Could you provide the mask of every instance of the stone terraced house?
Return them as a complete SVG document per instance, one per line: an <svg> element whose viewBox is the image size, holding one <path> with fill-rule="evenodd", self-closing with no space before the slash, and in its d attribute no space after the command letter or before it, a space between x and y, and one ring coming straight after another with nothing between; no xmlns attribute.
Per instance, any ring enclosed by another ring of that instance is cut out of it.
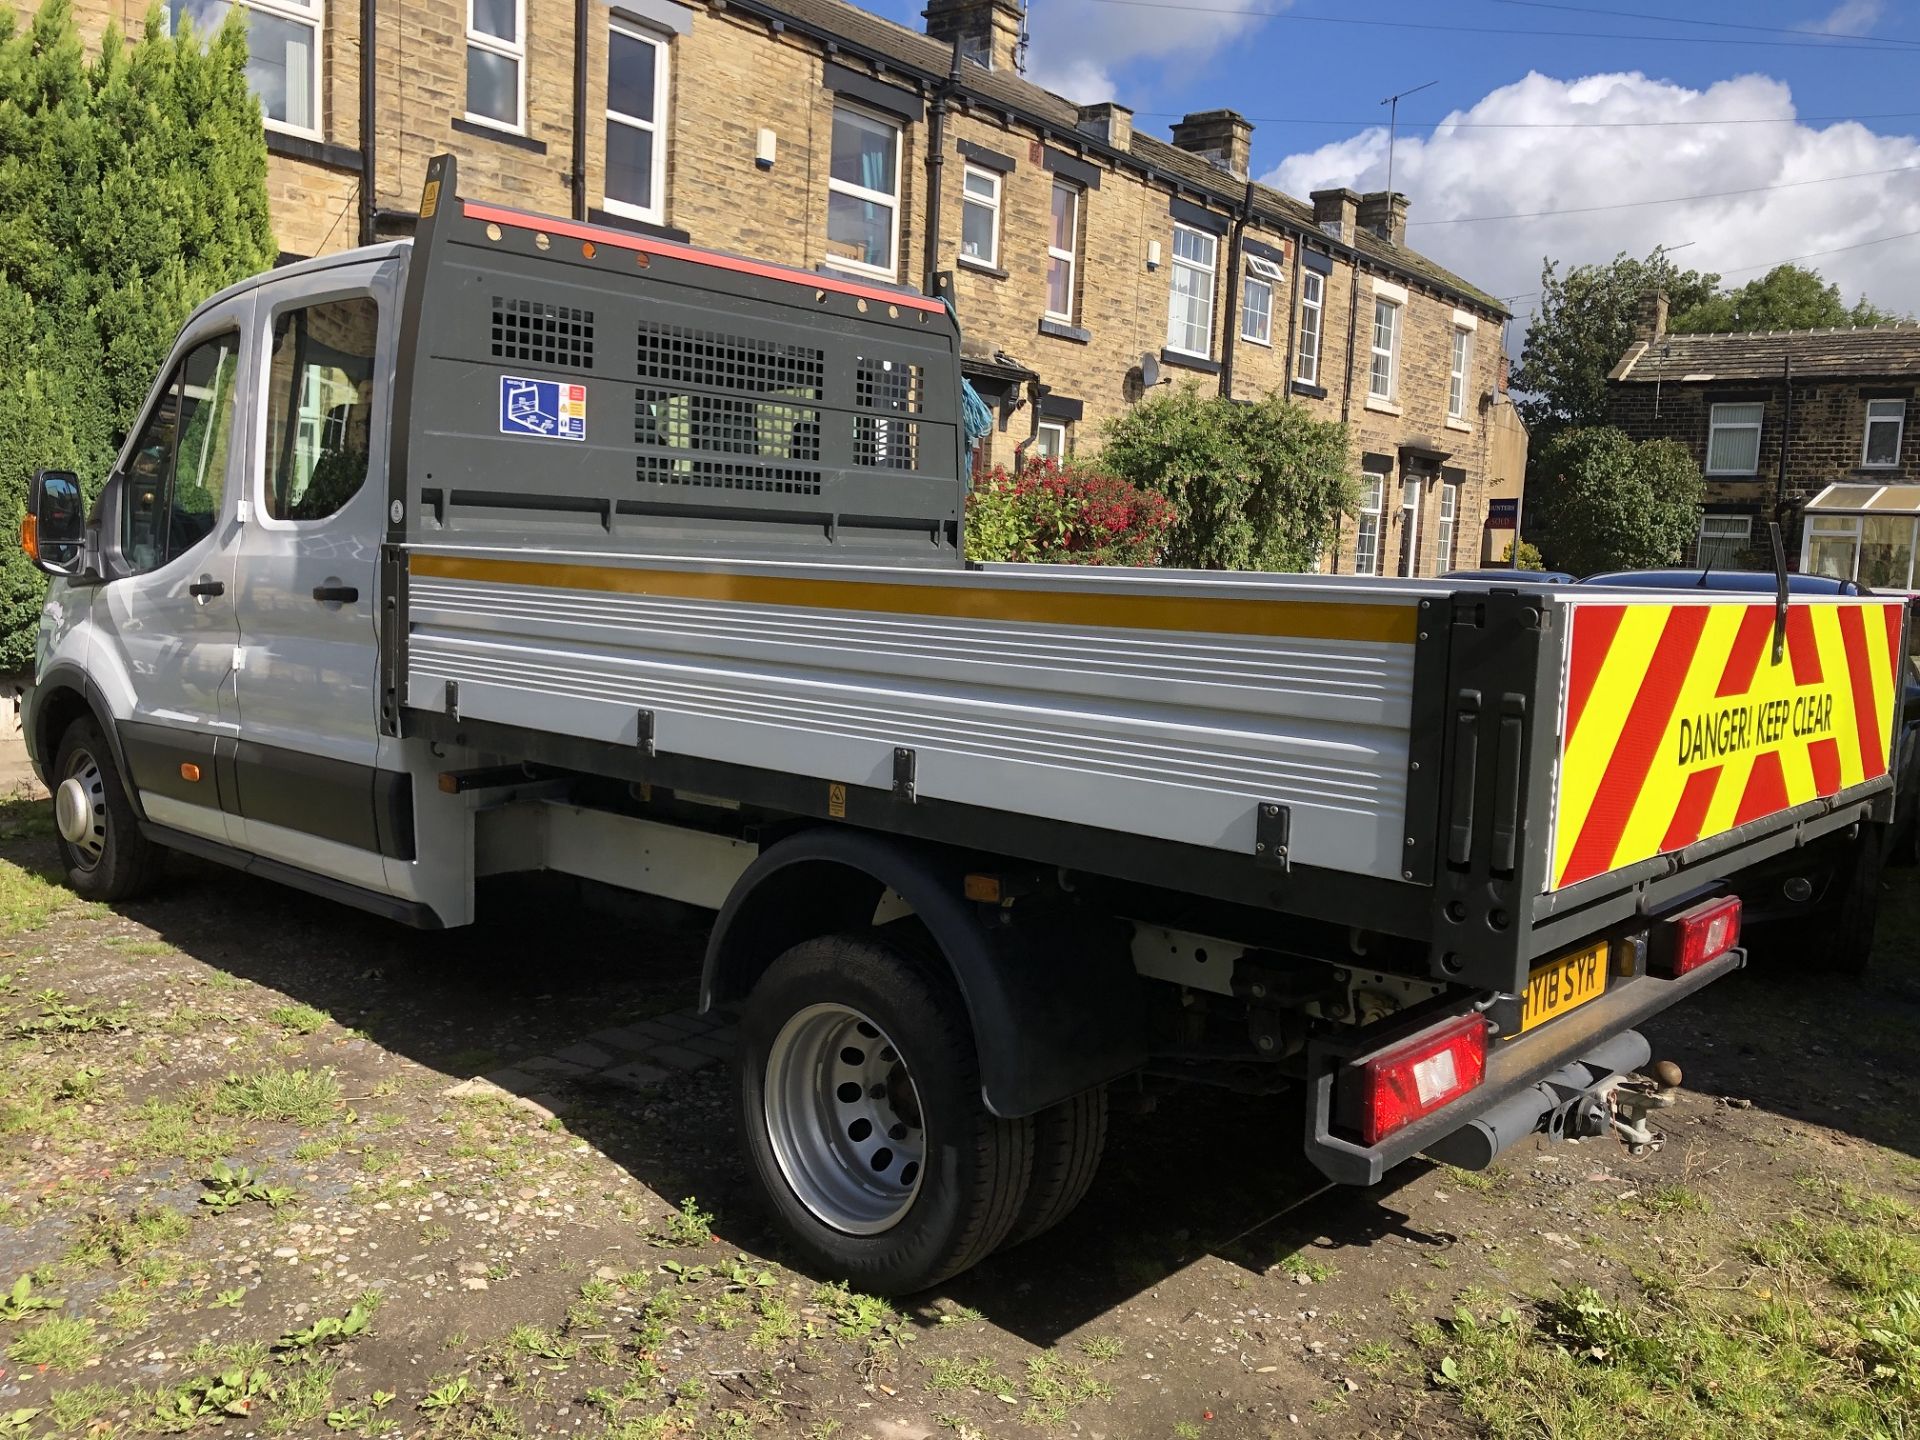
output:
<svg viewBox="0 0 1920 1440"><path fill-rule="evenodd" d="M984 466L1097 445L1099 428L1157 381L1193 381L1241 399L1284 390L1351 428L1364 505L1324 567L1342 572L1424 576L1500 554L1513 531L1486 527L1490 499L1518 496L1526 439L1505 393L1501 302L1407 247L1405 196L1324 190L1304 202L1249 179L1252 125L1229 109L1186 116L1164 141L1137 129L1121 104L1079 106L1023 79L1020 0L929 0L925 34L832 0L236 0L249 14L253 85L264 106L274 224L285 257L306 257L410 232L426 160L442 150L459 156L463 191L493 201L811 268L824 266L952 298L966 334L966 372L996 413ZM77 0L82 26L96 36L111 16L136 27L148 0ZM169 0L172 17L217 24L228 0Z"/></svg>

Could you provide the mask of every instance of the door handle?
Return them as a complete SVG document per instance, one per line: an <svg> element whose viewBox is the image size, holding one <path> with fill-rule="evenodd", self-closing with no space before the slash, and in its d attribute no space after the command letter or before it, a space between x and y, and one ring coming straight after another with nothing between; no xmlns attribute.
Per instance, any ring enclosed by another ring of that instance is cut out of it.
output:
<svg viewBox="0 0 1920 1440"><path fill-rule="evenodd" d="M359 593L357 587L342 585L322 585L314 587L312 594L315 601L325 603L352 603L357 601Z"/></svg>
<svg viewBox="0 0 1920 1440"><path fill-rule="evenodd" d="M223 582L211 580L204 580L189 585L188 592L191 596L198 598L218 597L224 594L225 587Z"/></svg>

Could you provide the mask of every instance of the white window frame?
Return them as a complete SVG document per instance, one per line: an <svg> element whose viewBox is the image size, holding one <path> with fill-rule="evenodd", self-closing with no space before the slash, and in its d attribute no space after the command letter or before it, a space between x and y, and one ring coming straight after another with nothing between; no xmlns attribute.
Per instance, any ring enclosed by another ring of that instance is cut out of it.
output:
<svg viewBox="0 0 1920 1440"><path fill-rule="evenodd" d="M1463 420L1466 412L1466 399L1472 356L1473 330L1455 324L1451 333L1448 406L1447 417L1455 421Z"/></svg>
<svg viewBox="0 0 1920 1440"><path fill-rule="evenodd" d="M617 18L609 23L608 82L604 118L607 124L620 124L650 135L654 205L642 207L606 194L607 156L604 150L602 156L603 205L608 212L659 224L665 224L666 134L671 113L668 100L670 36ZM611 100L611 36L615 33L651 46L654 54L654 82L655 116L645 118L614 109Z"/></svg>
<svg viewBox="0 0 1920 1440"><path fill-rule="evenodd" d="M1723 527L1712 537L1715 541L1738 540L1736 551L1750 547L1752 540L1753 516L1744 514L1703 513L1697 538L1695 562L1703 566L1707 563L1705 554L1709 526L1726 527L1737 521L1739 527L1737 531Z"/></svg>
<svg viewBox="0 0 1920 1440"><path fill-rule="evenodd" d="M314 116L314 125L305 126L275 119L262 113L263 127L268 130L318 140L324 140L324 52L325 0L312 0L312 4L303 4L296 0L230 0L231 4L247 9L257 10L281 20L311 29L309 111ZM174 34L173 7L170 2L164 9L169 35Z"/></svg>
<svg viewBox="0 0 1920 1440"><path fill-rule="evenodd" d="M1035 457L1049 453L1042 449L1039 442L1042 435L1050 434L1055 437L1056 450L1051 453L1056 462L1064 461L1068 454L1068 428L1066 422L1042 419L1037 424L1035 434L1035 442L1031 452Z"/></svg>
<svg viewBox="0 0 1920 1440"><path fill-rule="evenodd" d="M1461 485L1454 481L1442 481L1440 488L1440 497L1436 533L1436 574L1442 574L1453 568L1455 536Z"/></svg>
<svg viewBox="0 0 1920 1440"><path fill-rule="evenodd" d="M999 172L969 163L963 166L961 247L957 259L965 265L999 269L1000 256L1003 204L1004 178ZM983 256L968 255L965 250L965 217L969 206L983 209L989 212L991 245L989 253ZM976 196L967 189L967 182L976 178L987 181L992 187L991 200Z"/></svg>
<svg viewBox="0 0 1920 1440"><path fill-rule="evenodd" d="M1764 431L1764 402L1721 402L1710 406L1709 429L1704 471L1705 475L1752 476L1758 474ZM1712 463L1716 435L1722 430L1750 430L1754 432L1754 460L1751 466L1737 469L1713 468ZM1761 413L1755 421L1722 421L1720 417L1722 410L1757 408Z"/></svg>
<svg viewBox="0 0 1920 1440"><path fill-rule="evenodd" d="M1379 576L1381 564L1384 530L1384 497L1388 477L1382 474L1363 473L1361 480L1361 497L1355 535L1354 570L1355 575Z"/></svg>
<svg viewBox="0 0 1920 1440"><path fill-rule="evenodd" d="M1240 310L1241 339L1271 348L1272 338L1274 302L1280 279L1280 269L1264 258L1250 255L1246 257L1246 272L1244 276ZM1266 290L1267 300L1261 316L1263 324L1259 330L1248 329L1249 308L1248 301L1256 285Z"/></svg>
<svg viewBox="0 0 1920 1440"><path fill-rule="evenodd" d="M466 49L477 48L513 60L516 68L516 120L511 124L466 109L463 96L463 115L468 122L513 134L526 135L526 91L527 69L526 28L526 0L515 0L515 41L509 42L478 29L474 22L474 0L466 0ZM467 55L462 51L463 67Z"/></svg>
<svg viewBox="0 0 1920 1440"><path fill-rule="evenodd" d="M1425 496L1424 479L1419 476L1409 476L1403 480L1402 520L1403 524L1402 547L1404 578L1418 577L1420 526L1420 516Z"/></svg>
<svg viewBox="0 0 1920 1440"><path fill-rule="evenodd" d="M1044 313L1047 318L1070 324L1074 322L1078 275L1077 250L1083 195L1081 188L1066 181L1055 180L1050 193L1047 236L1047 254L1050 261L1060 261L1066 265L1068 308L1064 313L1051 308L1051 294L1049 290ZM1069 230L1070 246L1064 251L1052 243L1052 196L1062 192L1071 198L1073 209Z"/></svg>
<svg viewBox="0 0 1920 1440"><path fill-rule="evenodd" d="M1300 322L1301 348L1297 358L1294 378L1305 384L1317 386L1324 316L1325 276L1320 272L1303 268L1299 272L1301 281L1300 298ZM1310 331L1307 319L1309 311L1313 316ZM1310 333L1311 345L1307 344Z"/></svg>
<svg viewBox="0 0 1920 1440"><path fill-rule="evenodd" d="M1881 469L1899 469L1900 455L1904 440L1904 418L1906 402L1903 398L1882 398L1866 400L1860 468ZM1869 459L1871 434L1876 424L1885 424L1890 422L1896 426L1892 461L1875 462ZM1892 414L1875 415L1875 407L1894 407Z"/></svg>
<svg viewBox="0 0 1920 1440"><path fill-rule="evenodd" d="M1207 230L1176 223L1173 228L1174 239L1169 258L1169 302L1166 349L1181 354L1210 360L1219 270L1219 236ZM1184 316L1176 317L1176 308L1182 294L1172 283L1173 277L1183 268L1205 277L1203 317L1206 337L1205 348L1195 350L1185 343L1187 326ZM1205 265L1178 255L1182 232L1208 242L1210 258ZM1177 317L1181 332L1176 343L1175 331Z"/></svg>
<svg viewBox="0 0 1920 1440"><path fill-rule="evenodd" d="M893 168L896 190L891 193L870 190L853 182L840 180L832 174L831 163L832 136L829 128L828 193L840 193L864 201L885 205L891 216L889 252L894 264L890 267L874 266L858 260L826 254L822 262L830 268L892 280L898 279L900 258L901 196L904 127L899 120L883 113L836 98L833 108L836 114L842 110L891 129L894 146Z"/></svg>
<svg viewBox="0 0 1920 1440"><path fill-rule="evenodd" d="M1397 400L1398 356L1401 341L1404 302L1376 292L1369 334L1370 356L1368 398L1392 405ZM1387 342L1384 350L1380 343L1381 317L1383 310L1387 316ZM1382 367L1380 363L1384 358L1385 388L1380 388Z"/></svg>

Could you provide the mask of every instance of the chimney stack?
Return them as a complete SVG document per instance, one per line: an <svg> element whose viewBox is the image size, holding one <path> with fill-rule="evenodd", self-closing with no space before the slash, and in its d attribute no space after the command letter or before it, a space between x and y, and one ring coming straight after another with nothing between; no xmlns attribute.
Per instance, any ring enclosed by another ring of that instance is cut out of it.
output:
<svg viewBox="0 0 1920 1440"><path fill-rule="evenodd" d="M1218 109L1188 115L1172 127L1171 142L1176 147L1201 156L1243 181L1250 173L1252 123L1231 109Z"/></svg>
<svg viewBox="0 0 1920 1440"><path fill-rule="evenodd" d="M1316 223L1333 238L1349 245L1352 241L1360 199L1357 193L1348 188L1342 187L1312 191L1310 197L1313 203Z"/></svg>
<svg viewBox="0 0 1920 1440"><path fill-rule="evenodd" d="M1634 340L1652 342L1663 338L1666 333L1669 310L1669 297L1663 288L1641 295L1637 305L1634 328Z"/></svg>
<svg viewBox="0 0 1920 1440"><path fill-rule="evenodd" d="M963 57L992 70L1014 72L1022 69L1023 14L1019 0L930 0L923 14L928 36L950 46L957 44Z"/></svg>
<svg viewBox="0 0 1920 1440"><path fill-rule="evenodd" d="M1360 197L1356 219L1359 226L1396 245L1403 245L1409 204L1407 197L1402 192L1369 192Z"/></svg>
<svg viewBox="0 0 1920 1440"><path fill-rule="evenodd" d="M1112 101L1078 107L1077 129L1083 133L1105 142L1115 149L1123 152L1130 149L1133 111Z"/></svg>

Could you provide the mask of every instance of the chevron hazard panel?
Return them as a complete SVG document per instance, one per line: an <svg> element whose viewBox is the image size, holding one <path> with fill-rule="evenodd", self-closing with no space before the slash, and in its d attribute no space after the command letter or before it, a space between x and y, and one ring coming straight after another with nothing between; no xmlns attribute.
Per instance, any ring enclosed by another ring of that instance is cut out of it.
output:
<svg viewBox="0 0 1920 1440"><path fill-rule="evenodd" d="M1570 622L1550 889L1559 889L1885 775L1900 685L1903 602L1860 599L1791 606L1783 658L1773 663L1773 603L1576 603Z"/></svg>

